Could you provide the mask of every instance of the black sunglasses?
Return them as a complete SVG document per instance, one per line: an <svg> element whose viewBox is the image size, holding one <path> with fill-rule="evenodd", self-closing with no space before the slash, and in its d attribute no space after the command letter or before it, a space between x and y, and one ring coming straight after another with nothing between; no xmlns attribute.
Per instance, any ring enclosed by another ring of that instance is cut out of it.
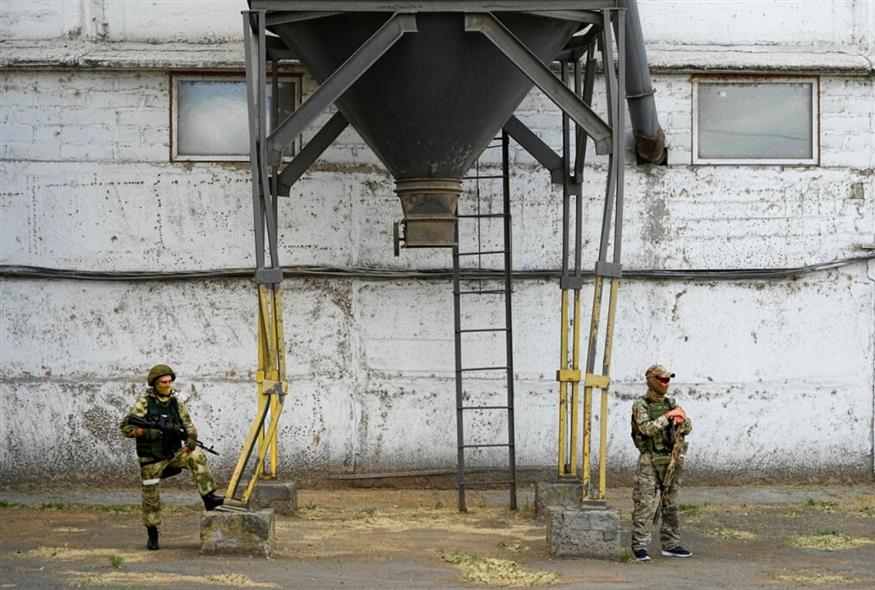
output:
<svg viewBox="0 0 875 590"><path fill-rule="evenodd" d="M657 380L662 383L669 383L671 378L669 377L656 377Z"/></svg>

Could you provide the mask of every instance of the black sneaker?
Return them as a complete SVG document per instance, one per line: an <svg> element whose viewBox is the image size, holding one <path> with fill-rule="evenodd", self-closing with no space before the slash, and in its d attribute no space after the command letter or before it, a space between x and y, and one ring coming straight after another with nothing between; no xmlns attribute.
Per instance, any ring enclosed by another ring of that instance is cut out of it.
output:
<svg viewBox="0 0 875 590"><path fill-rule="evenodd" d="M642 562L650 561L651 558L648 552L645 548L639 548L637 549L633 549L633 554L636 560Z"/></svg>
<svg viewBox="0 0 875 590"><path fill-rule="evenodd" d="M692 556L692 553L688 550L679 545L669 549L664 549L660 552L663 556L672 557L676 557L687 558Z"/></svg>

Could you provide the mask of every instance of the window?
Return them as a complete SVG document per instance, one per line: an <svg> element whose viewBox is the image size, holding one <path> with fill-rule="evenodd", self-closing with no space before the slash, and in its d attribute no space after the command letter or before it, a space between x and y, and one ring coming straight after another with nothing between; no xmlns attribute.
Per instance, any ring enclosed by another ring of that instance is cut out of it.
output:
<svg viewBox="0 0 875 590"><path fill-rule="evenodd" d="M173 161L248 161L250 152L249 141L248 111L245 79L239 76L194 76L172 75L172 113L171 140ZM300 78L295 76L281 76L279 83L279 120L283 121L300 103ZM287 156L294 154L294 144L287 149ZM267 96L271 101L272 89L268 83ZM268 115L268 129L272 125Z"/></svg>
<svg viewBox="0 0 875 590"><path fill-rule="evenodd" d="M693 164L818 164L819 146L818 78L759 78L693 78Z"/></svg>

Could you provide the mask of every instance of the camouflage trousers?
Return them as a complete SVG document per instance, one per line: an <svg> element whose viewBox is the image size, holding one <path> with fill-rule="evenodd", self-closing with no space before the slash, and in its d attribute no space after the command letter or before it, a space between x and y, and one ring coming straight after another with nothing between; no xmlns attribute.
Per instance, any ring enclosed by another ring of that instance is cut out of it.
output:
<svg viewBox="0 0 875 590"><path fill-rule="evenodd" d="M656 497L661 485L661 480L665 473L666 465L654 465L651 453L642 453L639 458L633 489L633 498L634 506L632 516L631 544L633 549L646 548L651 540L651 528L657 501ZM662 506L660 540L663 549L670 549L680 544L680 527L677 502L678 491L681 484L682 466L682 460L676 469L672 484L667 492L660 497Z"/></svg>
<svg viewBox="0 0 875 590"><path fill-rule="evenodd" d="M143 521L146 527L161 525L161 508L159 488L162 476L168 468L178 473L181 468L191 470L193 479L201 496L205 495L216 488L215 481L208 467L205 455L200 448L187 453L183 447L172 458L146 465L140 468L142 483L142 499Z"/></svg>

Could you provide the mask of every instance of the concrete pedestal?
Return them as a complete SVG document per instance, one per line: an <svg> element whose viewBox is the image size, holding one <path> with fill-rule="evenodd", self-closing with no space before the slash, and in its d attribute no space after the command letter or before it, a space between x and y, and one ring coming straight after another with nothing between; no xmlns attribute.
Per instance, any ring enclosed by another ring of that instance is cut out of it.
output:
<svg viewBox="0 0 875 590"><path fill-rule="evenodd" d="M261 556L269 557L275 544L275 516L271 509L257 512L229 511L204 511L201 520L201 532L202 552L210 554L228 554Z"/></svg>
<svg viewBox="0 0 875 590"><path fill-rule="evenodd" d="M277 515L294 515L297 511L297 490L295 482L264 481L258 481L249 500L249 510L254 511L272 509Z"/></svg>
<svg viewBox="0 0 875 590"><path fill-rule="evenodd" d="M544 518L549 508L576 509L581 508L581 503L582 489L579 481L571 480L567 481L543 482L535 482L535 513L538 518Z"/></svg>
<svg viewBox="0 0 875 590"><path fill-rule="evenodd" d="M546 516L547 520L547 545L549 553L552 557L581 557L617 560L621 557L619 512L602 504L588 504L576 509L548 509Z"/></svg>

